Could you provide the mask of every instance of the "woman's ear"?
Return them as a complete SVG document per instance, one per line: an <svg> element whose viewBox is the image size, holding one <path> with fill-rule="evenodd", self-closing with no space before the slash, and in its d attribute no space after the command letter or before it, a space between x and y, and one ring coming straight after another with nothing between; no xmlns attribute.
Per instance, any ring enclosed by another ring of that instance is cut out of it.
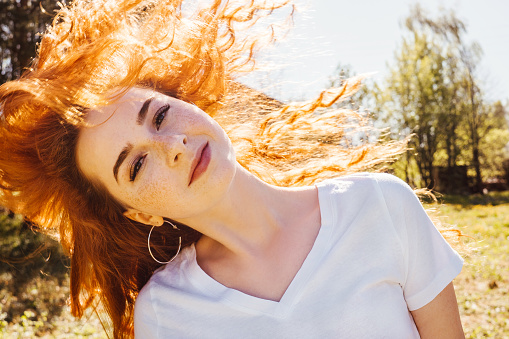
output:
<svg viewBox="0 0 509 339"><path fill-rule="evenodd" d="M164 223L164 219L162 217L144 213L134 209L129 209L123 213L124 216L134 221L142 223L151 226L160 226Z"/></svg>

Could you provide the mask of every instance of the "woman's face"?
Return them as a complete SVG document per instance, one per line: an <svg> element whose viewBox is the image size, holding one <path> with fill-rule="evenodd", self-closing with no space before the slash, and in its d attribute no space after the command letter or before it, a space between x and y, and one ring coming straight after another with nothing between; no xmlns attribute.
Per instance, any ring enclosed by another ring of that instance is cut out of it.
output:
<svg viewBox="0 0 509 339"><path fill-rule="evenodd" d="M173 218L177 220L197 216L204 213L221 199L229 188L235 174L236 164L234 152L230 141L223 129L209 116L194 105L147 89L133 88L114 104L94 109L87 114L87 122L94 126L81 129L77 147L77 164L88 179L101 182L111 194L126 207L151 215Z"/></svg>

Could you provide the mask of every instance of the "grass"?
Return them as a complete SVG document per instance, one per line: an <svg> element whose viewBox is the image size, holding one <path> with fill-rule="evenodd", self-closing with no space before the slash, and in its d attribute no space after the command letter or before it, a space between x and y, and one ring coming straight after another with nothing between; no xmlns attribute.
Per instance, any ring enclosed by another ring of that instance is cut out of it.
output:
<svg viewBox="0 0 509 339"><path fill-rule="evenodd" d="M105 338L104 333L97 317L92 314L78 321L71 316L67 302L69 292L68 261L59 249L58 244L43 237L22 226L22 221L19 217L0 213L0 258L19 258L31 253L43 242L49 247L39 255L16 264L0 263L0 338ZM509 338L509 192L478 196L446 196L441 198L441 203L426 205L436 210L444 222L456 227L472 238L465 241L474 249L466 258L466 264L461 273L454 281L462 320L465 332L467 338Z"/></svg>
<svg viewBox="0 0 509 339"><path fill-rule="evenodd" d="M9 214L4 211L0 210L0 259L4 259L0 264L0 338L32 338L36 337L57 338L101 338L106 337L97 318L92 316L77 321L72 317L67 303L69 295L69 260L62 252L58 243L30 230L19 216ZM47 248L38 253L37 249L43 244Z"/></svg>
<svg viewBox="0 0 509 339"><path fill-rule="evenodd" d="M443 217L442 220L456 227L473 239L469 241L475 251L466 257L466 264L461 273L454 282L461 316L467 338L509 338L509 192L491 193L485 196L472 196L466 197L450 196L443 199L446 203L434 206Z"/></svg>

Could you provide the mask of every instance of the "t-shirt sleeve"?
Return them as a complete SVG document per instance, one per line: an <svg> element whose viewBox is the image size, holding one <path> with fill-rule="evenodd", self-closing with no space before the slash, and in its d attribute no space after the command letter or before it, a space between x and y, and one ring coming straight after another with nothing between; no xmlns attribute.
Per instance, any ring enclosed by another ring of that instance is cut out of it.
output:
<svg viewBox="0 0 509 339"><path fill-rule="evenodd" d="M154 309L151 296L151 291L150 286L145 286L140 292L137 298L135 303L134 318L134 333L136 339L151 338L158 338L158 328L157 315Z"/></svg>
<svg viewBox="0 0 509 339"><path fill-rule="evenodd" d="M376 179L381 190L395 230L402 248L405 274L405 279L401 283L406 302L410 311L421 308L430 302L460 273L464 261L458 254L447 242L436 228L428 216L416 195L406 183L394 176L386 174L377 174Z"/></svg>

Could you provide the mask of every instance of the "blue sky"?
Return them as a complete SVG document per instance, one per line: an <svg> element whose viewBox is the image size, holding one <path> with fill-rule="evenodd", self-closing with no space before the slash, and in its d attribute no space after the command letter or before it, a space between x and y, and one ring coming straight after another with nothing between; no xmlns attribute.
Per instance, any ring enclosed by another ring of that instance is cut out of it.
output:
<svg viewBox="0 0 509 339"><path fill-rule="evenodd" d="M331 0L303 0L298 2L304 9L296 14L295 26L284 42L279 44L263 54L264 59L276 65L283 65L271 70L242 80L248 84L263 90L277 98L285 100L311 98L327 85L328 78L332 75L338 64L350 65L356 73L377 72L373 77L378 81L386 75L387 63L392 63L394 53L401 40L400 22L408 15L410 6L418 2L433 15L441 7L454 10L457 16L467 24L467 41L478 41L484 52L481 67L481 71L488 97L493 100L501 99L505 101L509 99L509 23L509 0L359 0L353 1Z"/></svg>

